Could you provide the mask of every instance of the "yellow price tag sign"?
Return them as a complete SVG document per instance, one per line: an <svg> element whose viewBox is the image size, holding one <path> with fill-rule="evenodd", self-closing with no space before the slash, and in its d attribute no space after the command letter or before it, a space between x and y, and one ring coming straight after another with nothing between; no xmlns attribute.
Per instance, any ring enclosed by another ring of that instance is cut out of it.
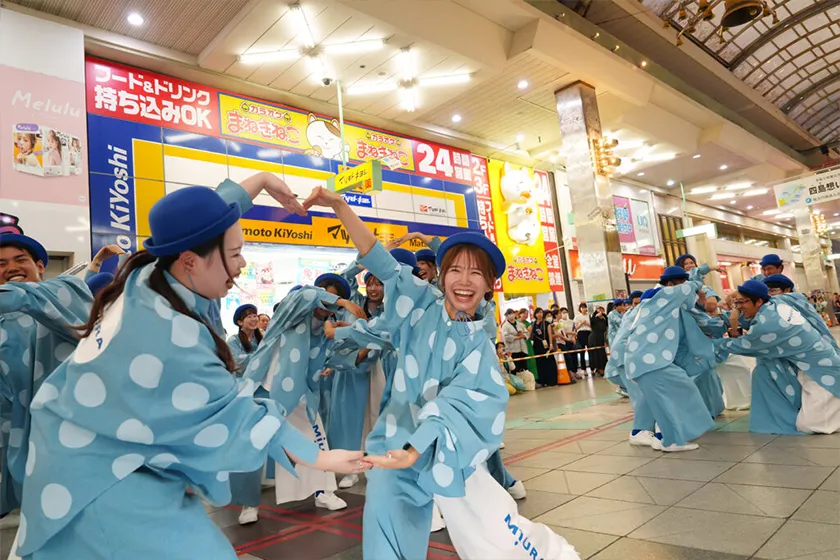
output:
<svg viewBox="0 0 840 560"><path fill-rule="evenodd" d="M350 168L339 167L340 172L336 175L328 179L327 185L330 190L339 194L351 191L362 193L378 192L382 192L382 168L381 163L377 160L371 160L363 164Z"/></svg>

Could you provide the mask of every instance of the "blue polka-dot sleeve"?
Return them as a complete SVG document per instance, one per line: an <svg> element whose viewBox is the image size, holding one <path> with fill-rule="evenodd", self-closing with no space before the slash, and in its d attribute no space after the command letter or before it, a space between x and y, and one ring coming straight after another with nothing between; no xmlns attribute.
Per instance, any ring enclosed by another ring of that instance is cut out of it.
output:
<svg viewBox="0 0 840 560"><path fill-rule="evenodd" d="M695 282L698 281L702 284L706 276L712 271L709 265L704 263L700 265L689 271L689 281Z"/></svg>
<svg viewBox="0 0 840 560"><path fill-rule="evenodd" d="M0 313L21 312L30 316L44 327L63 339L75 343L78 339L78 333L69 327L84 325L88 320L93 299L91 292L83 281L73 276L61 276L38 283L8 283L0 287Z"/></svg>
<svg viewBox="0 0 840 560"><path fill-rule="evenodd" d="M243 214L253 207L253 203L248 192L243 189L239 184L229 179L225 179L215 189L222 199L229 204L238 203Z"/></svg>
<svg viewBox="0 0 840 560"><path fill-rule="evenodd" d="M509 397L495 353L490 342L485 340L483 345L475 347L456 367L453 376L442 384L436 397L424 405L418 416L419 425L407 441L423 456L413 468L420 471L419 485L432 489L449 486L440 482L450 473L456 473L483 463L500 445L505 425L505 409ZM426 383L436 383L432 379Z"/></svg>
<svg viewBox="0 0 840 560"><path fill-rule="evenodd" d="M358 276L360 269L358 262L354 261L348 265L340 274L347 281L350 286L351 294L349 300L359 305L363 305L365 298L365 296L359 292L359 287Z"/></svg>

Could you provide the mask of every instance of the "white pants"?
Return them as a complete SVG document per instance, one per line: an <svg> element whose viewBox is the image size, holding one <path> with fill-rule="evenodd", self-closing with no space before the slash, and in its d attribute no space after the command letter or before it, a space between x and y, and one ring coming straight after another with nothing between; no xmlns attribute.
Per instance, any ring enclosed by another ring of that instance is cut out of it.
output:
<svg viewBox="0 0 840 560"><path fill-rule="evenodd" d="M732 354L726 361L717 366L716 370L721 380L724 391L723 399L727 409L742 409L750 406L751 400L751 373L755 365L755 359Z"/></svg>
<svg viewBox="0 0 840 560"><path fill-rule="evenodd" d="M512 560L516 559L581 560L572 545L544 524L535 523L519 515L516 502L504 488L496 482L483 464L466 480L466 495L459 498L449 498L436 495L434 498L446 523L450 538L460 558L467 560Z"/></svg>
<svg viewBox="0 0 840 560"><path fill-rule="evenodd" d="M18 547L18 543L19 529L15 535L10 552L9 557L8 555L8 560L21 560L19 556L17 556L16 551Z"/></svg>
<svg viewBox="0 0 840 560"><path fill-rule="evenodd" d="M337 488L335 473L315 470L308 466L297 464L295 470L299 478L294 476L278 464L275 468L275 487L276 501L278 505L290 502L304 500L318 491L335 491ZM286 419L290 423L304 434L317 443L322 450L329 450L323 423L318 415L315 425L310 422L306 411L305 397Z"/></svg>
<svg viewBox="0 0 840 560"><path fill-rule="evenodd" d="M832 434L840 430L840 400L807 375L800 371L797 376L802 388L802 395L801 408L797 416L796 423L797 430L808 433Z"/></svg>

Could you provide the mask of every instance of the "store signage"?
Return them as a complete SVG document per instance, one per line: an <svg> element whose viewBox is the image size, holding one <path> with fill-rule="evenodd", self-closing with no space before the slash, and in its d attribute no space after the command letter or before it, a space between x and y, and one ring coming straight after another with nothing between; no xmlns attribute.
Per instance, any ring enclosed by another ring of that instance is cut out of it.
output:
<svg viewBox="0 0 840 560"><path fill-rule="evenodd" d="M539 193L539 207L548 280L550 291L555 292L563 291L562 273L560 251L556 231L553 202L548 173L541 171L534 171L534 177Z"/></svg>
<svg viewBox="0 0 840 560"><path fill-rule="evenodd" d="M650 210L647 202L613 195L616 223L622 254L656 255L650 221Z"/></svg>
<svg viewBox="0 0 840 560"><path fill-rule="evenodd" d="M550 289L539 204L541 191L532 169L516 167L504 162L490 159L488 163L489 184L496 223L496 232L497 244L505 255L507 262L507 270L502 279L505 293L526 294L548 293Z"/></svg>
<svg viewBox="0 0 840 560"><path fill-rule="evenodd" d="M840 168L829 171L819 172L773 186L778 206L783 209L815 204L826 201L840 198Z"/></svg>
<svg viewBox="0 0 840 560"><path fill-rule="evenodd" d="M328 179L327 184L328 189L340 194L350 191L353 191L365 194L382 191L382 168L381 163L377 160L372 160L355 167L345 169L341 171L335 176Z"/></svg>
<svg viewBox="0 0 840 560"><path fill-rule="evenodd" d="M471 163L471 154L465 151L425 141L414 140L414 157L417 167L417 171L422 174L431 177L446 180L453 180L470 182L472 178Z"/></svg>
<svg viewBox="0 0 840 560"><path fill-rule="evenodd" d="M714 223L710 223L699 226L677 230L676 235L678 239L683 238L706 234L711 240L717 237L716 225Z"/></svg>

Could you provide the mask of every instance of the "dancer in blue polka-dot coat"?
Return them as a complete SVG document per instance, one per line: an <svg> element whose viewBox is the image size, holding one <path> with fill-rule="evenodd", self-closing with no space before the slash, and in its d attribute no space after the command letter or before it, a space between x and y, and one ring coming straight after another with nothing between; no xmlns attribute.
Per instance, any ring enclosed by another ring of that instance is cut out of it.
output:
<svg viewBox="0 0 840 560"><path fill-rule="evenodd" d="M338 341L353 337L359 346L378 350L390 345L397 349L397 363L388 397L367 442L368 460L379 468L369 472L364 517L363 556L379 560L425 558L428 547L433 495L437 497L456 549L462 557L530 558L530 552L518 544L519 530L528 537L541 558L558 558L570 548L575 559L574 549L544 525L534 524L519 516L513 498L487 473L485 461L501 444L508 395L493 347L485 333L478 305L506 266L503 255L485 236L475 233L458 234L446 239L438 254L443 292L414 275L412 268L396 261L340 196L317 187L303 206L329 206L342 222L359 251L359 262L385 284L385 312L379 317L337 329L327 325L327 334ZM464 513L469 499L474 507L487 499L485 515L479 520ZM495 515L493 504L507 506L506 515ZM471 495L467 488L475 484Z"/></svg>
<svg viewBox="0 0 840 560"><path fill-rule="evenodd" d="M145 242L146 251L137 253L124 263L114 283L97 298L77 350L45 380L32 403L32 428L18 540L18 555L33 560L109 558L132 559L234 559L236 555L225 536L208 517L199 495L216 505L230 501L229 472L255 471L269 455L289 470L295 460L329 470L352 472L365 468L359 452L323 451L284 421L283 413L271 399L254 399L255 382L232 375L236 365L230 350L216 331L219 303L245 263L240 254L244 239L238 217L263 188L292 211L304 212L283 181L265 172L243 182L241 187L227 180L219 189L222 195L204 187L187 187L168 194L153 207L149 215L152 237Z"/></svg>
<svg viewBox="0 0 840 560"><path fill-rule="evenodd" d="M784 295L770 297L765 284L751 280L739 286L737 294L743 314L752 320L752 327L740 337L714 340L715 346L730 353L756 357L756 366L752 374L752 389L750 419L750 431L762 433L800 435L814 431L802 419L809 401L803 397L803 385L808 384L812 395L821 394L827 398L821 399L824 414L838 410L836 399L840 398L840 352L790 302Z"/></svg>
<svg viewBox="0 0 840 560"><path fill-rule="evenodd" d="M671 452L697 449L697 444L689 443L710 429L714 424L697 387L691 379L714 366L712 346L687 311L696 304L697 293L703 286L698 282L688 282L688 273L678 267L668 267L660 279L660 283L666 285L639 306L639 310L629 327L626 350L624 356L625 374L628 380L640 388L659 428L660 441L653 441L653 448Z"/></svg>
<svg viewBox="0 0 840 560"><path fill-rule="evenodd" d="M41 282L35 264L49 258L39 243L23 235L1 235L0 246L5 251L16 252L19 258L27 259L30 266L7 267L3 272L14 276L16 271L29 269L30 273L20 281L0 284L0 393L2 416L0 420L0 437L3 441L4 468L8 475L3 477L0 504L0 516L19 506L29 446L30 420L30 401L48 375L70 355L78 341L77 332L70 327L82 325L87 321L92 301L91 293L83 281L73 276L62 276ZM35 248L31 256L26 249L27 244ZM5 263L13 259L3 259Z"/></svg>

